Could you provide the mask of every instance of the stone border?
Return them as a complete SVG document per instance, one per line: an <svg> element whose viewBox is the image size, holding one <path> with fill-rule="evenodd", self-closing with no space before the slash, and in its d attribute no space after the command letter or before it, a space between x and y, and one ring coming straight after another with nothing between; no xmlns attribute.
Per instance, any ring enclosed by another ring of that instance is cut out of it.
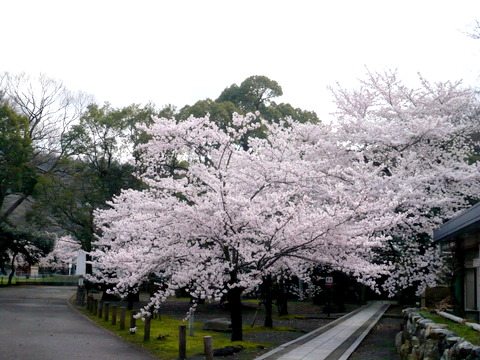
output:
<svg viewBox="0 0 480 360"><path fill-rule="evenodd" d="M402 326L403 330L397 334L395 341L396 346L402 360L472 360L480 358L480 346L474 345L450 331L446 329L446 325L436 323L418 313L418 309L412 308L403 310L404 319Z"/></svg>

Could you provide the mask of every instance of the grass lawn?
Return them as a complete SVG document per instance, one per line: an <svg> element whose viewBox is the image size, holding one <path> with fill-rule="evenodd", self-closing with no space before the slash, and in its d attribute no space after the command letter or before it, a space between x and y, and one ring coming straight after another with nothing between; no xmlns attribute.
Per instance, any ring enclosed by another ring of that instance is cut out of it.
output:
<svg viewBox="0 0 480 360"><path fill-rule="evenodd" d="M445 318L437 314L426 311L423 311L419 313L427 318L428 318L439 324L443 324L447 325L448 330L452 331L460 337L461 337L475 345L480 346L480 333L477 331L465 325L460 324Z"/></svg>
<svg viewBox="0 0 480 360"><path fill-rule="evenodd" d="M18 277L14 276L12 279L12 285L28 283L39 283L50 282L59 283L70 282L74 285L78 284L78 276L60 275L51 275L53 276L37 277L28 277L30 278L22 277ZM7 285L8 281L8 276L0 276L0 286Z"/></svg>
<svg viewBox="0 0 480 360"><path fill-rule="evenodd" d="M188 322L182 321L169 316L162 315L160 319L151 319L150 341L144 341L144 322L140 319L136 319L136 326L137 330L134 334L130 334L129 327L130 311L126 311L126 319L125 330L119 330L119 315L117 315L117 325L111 325L111 314L108 322L98 317L93 315L85 309L81 308L80 311L85 315L103 327L125 339L150 352L162 359L174 359L178 358L178 341L179 325L187 325L187 356L192 356L196 354L200 354L204 352L203 336L212 336L213 349L229 346L239 346L243 347L242 353L251 353L252 355L269 345L243 341L231 342L229 333L223 333L203 330L203 324L199 322L195 322L194 329L194 337L188 336ZM244 335L250 332L261 331L290 331L293 329L286 327L275 327L272 329L267 329L262 326L256 326L252 327L248 324L243 327Z"/></svg>

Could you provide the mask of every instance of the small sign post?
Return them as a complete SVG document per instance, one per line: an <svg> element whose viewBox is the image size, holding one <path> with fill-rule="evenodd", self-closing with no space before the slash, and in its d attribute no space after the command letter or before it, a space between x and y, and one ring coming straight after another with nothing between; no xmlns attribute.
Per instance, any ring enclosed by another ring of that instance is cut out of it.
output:
<svg viewBox="0 0 480 360"><path fill-rule="evenodd" d="M328 317L332 316L331 315L331 290L333 286L333 277L327 277L329 276L325 277L325 287L327 290L327 309Z"/></svg>

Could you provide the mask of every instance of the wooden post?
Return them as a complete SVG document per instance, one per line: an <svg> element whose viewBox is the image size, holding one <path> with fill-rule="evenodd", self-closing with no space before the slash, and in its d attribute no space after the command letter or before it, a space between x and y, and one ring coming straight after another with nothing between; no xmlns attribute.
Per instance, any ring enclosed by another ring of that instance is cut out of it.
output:
<svg viewBox="0 0 480 360"><path fill-rule="evenodd" d="M97 315L98 307L98 301L99 300L95 299L93 301L93 315L95 316Z"/></svg>
<svg viewBox="0 0 480 360"><path fill-rule="evenodd" d="M109 318L109 304L107 301L104 305L104 320L108 322Z"/></svg>
<svg viewBox="0 0 480 360"><path fill-rule="evenodd" d="M136 311L132 310L131 312L130 319L130 329L136 327L136 318L134 316L136 315Z"/></svg>
<svg viewBox="0 0 480 360"><path fill-rule="evenodd" d="M194 312L192 312L189 318L189 336L194 336Z"/></svg>
<svg viewBox="0 0 480 360"><path fill-rule="evenodd" d="M120 310L120 330L125 330L125 317L126 309L125 307L121 307Z"/></svg>
<svg viewBox="0 0 480 360"><path fill-rule="evenodd" d="M80 303L77 305L83 306L81 307L85 306L85 286L81 285L83 286L79 286L80 290L80 295L79 293L80 297Z"/></svg>
<svg viewBox="0 0 480 360"><path fill-rule="evenodd" d="M99 302L98 311L98 317L101 318L103 317L103 301L101 301Z"/></svg>
<svg viewBox="0 0 480 360"><path fill-rule="evenodd" d="M116 325L117 317L117 310L118 306L117 305L113 305L112 308L112 314L111 325Z"/></svg>
<svg viewBox="0 0 480 360"><path fill-rule="evenodd" d="M212 337L210 336L204 336L204 349L205 359L208 360L213 360L213 350Z"/></svg>
<svg viewBox="0 0 480 360"><path fill-rule="evenodd" d="M179 328L179 360L185 360L186 358L186 325L180 325Z"/></svg>
<svg viewBox="0 0 480 360"><path fill-rule="evenodd" d="M148 315L145 319L144 326L144 341L149 341L150 339L150 323L151 319Z"/></svg>

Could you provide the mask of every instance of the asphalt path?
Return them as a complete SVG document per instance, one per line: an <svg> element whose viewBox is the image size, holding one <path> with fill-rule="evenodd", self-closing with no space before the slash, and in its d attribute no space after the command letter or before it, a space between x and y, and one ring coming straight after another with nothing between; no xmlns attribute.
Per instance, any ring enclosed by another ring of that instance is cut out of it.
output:
<svg viewBox="0 0 480 360"><path fill-rule="evenodd" d="M0 359L11 360L79 360L91 359L100 360L137 360L158 359L131 345L88 320L69 306L67 300L75 293L76 287L30 286L0 287Z"/></svg>

